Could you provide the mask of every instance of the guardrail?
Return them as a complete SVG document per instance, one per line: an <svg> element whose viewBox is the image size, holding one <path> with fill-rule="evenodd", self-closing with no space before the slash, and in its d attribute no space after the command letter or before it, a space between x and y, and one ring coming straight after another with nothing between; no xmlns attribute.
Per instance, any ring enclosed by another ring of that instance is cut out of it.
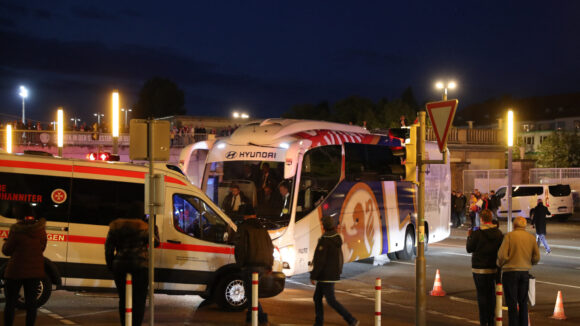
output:
<svg viewBox="0 0 580 326"><path fill-rule="evenodd" d="M493 145L502 145L506 143L500 136L503 130L493 129L475 129L457 128L453 128L449 131L448 142L450 144L470 144ZM436 137L432 127L428 127L426 134L428 140L435 141Z"/></svg>

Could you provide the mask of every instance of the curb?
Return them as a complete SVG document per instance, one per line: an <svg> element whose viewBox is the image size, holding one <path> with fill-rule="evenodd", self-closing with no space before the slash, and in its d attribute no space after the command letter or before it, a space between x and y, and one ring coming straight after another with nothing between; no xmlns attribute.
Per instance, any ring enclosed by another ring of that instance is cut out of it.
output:
<svg viewBox="0 0 580 326"><path fill-rule="evenodd" d="M580 247L578 246L561 245L555 244L550 244L550 248L566 249L571 250L575 250L580 251ZM458 236L449 236L448 239L461 240L466 240L466 237Z"/></svg>

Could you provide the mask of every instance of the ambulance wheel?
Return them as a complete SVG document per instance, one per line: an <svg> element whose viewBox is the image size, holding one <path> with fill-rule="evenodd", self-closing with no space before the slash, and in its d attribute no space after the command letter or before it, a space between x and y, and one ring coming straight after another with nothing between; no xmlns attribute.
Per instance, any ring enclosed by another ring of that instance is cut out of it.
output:
<svg viewBox="0 0 580 326"><path fill-rule="evenodd" d="M408 228L405 234L404 242L404 246L403 250L396 252L396 255L398 259L403 260L410 260L413 258L414 254L414 247L415 243L414 232L412 232L412 228Z"/></svg>
<svg viewBox="0 0 580 326"><path fill-rule="evenodd" d="M227 274L220 280L216 289L215 296L216 302L221 308L232 311L240 311L246 308L248 301L245 294L244 286L244 282L241 276L241 273L234 273L230 274Z"/></svg>
<svg viewBox="0 0 580 326"><path fill-rule="evenodd" d="M52 287L52 283L51 278L47 276L38 282L36 289L37 307L41 307L43 305L48 301L51 295ZM24 298L23 288L21 288L16 304L17 309L26 309L25 305Z"/></svg>

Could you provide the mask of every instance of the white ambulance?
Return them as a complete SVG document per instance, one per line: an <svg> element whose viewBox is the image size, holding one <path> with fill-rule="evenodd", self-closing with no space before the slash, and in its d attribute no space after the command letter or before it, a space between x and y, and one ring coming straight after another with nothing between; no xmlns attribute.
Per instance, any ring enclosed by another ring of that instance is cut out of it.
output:
<svg viewBox="0 0 580 326"><path fill-rule="evenodd" d="M66 159L33 155L0 153L0 238L6 238L15 219L12 215L14 205L28 204L33 207L37 216L46 219L48 242L45 252L47 278L39 284L39 305L46 303L53 288L114 288L113 276L105 266L104 247L110 221L123 217L135 217L136 208L143 208L145 193L144 181L149 167L125 163ZM213 298L221 307L232 310L242 309L247 302L239 269L235 264L233 240L237 226L196 187L192 185L177 167L159 163L154 166L156 174L164 175L162 214L156 215L156 224L159 230L161 245L154 250L155 264L155 290L160 293L177 294L198 294L205 298ZM278 260L270 277L275 278L270 289L260 289L260 295L266 297L277 295L283 290L285 280L281 268L281 264ZM0 275L2 275L8 258L0 254Z"/></svg>

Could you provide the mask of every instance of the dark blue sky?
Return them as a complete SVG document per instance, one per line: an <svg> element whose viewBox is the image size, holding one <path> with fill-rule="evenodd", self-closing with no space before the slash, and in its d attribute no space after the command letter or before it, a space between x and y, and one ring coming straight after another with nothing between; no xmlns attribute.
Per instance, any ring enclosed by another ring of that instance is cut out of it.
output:
<svg viewBox="0 0 580 326"><path fill-rule="evenodd" d="M463 106L506 94L518 97L564 93L580 91L580 1L564 1L232 1L21 1L0 0L0 120L19 117L22 109L17 87L22 83L31 90L27 103L27 118L51 121L57 106L63 106L68 116L79 116L86 120L96 111L109 112L109 93L114 88L121 90L124 107L136 103L137 93L146 80L156 75L172 79L186 93L186 107L189 114L227 116L235 107L245 110L253 116L277 117L295 104L338 100L351 95L360 95L376 101L382 97L394 98L411 85L419 102L438 99L441 95L432 87L436 79L455 79L460 87L449 96L458 98Z"/></svg>

